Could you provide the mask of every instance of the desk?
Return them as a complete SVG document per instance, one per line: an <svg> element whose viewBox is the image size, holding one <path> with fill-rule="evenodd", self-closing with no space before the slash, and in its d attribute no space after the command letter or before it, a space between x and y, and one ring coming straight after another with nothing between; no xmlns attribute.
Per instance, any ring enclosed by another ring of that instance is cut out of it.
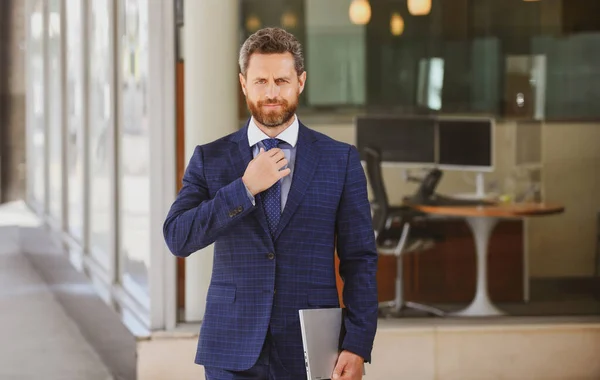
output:
<svg viewBox="0 0 600 380"><path fill-rule="evenodd" d="M517 218L557 214L564 211L564 206L542 203L525 203L523 204L501 204L493 206L462 206L458 207L448 206L438 206L406 204L415 209L428 214L461 217L465 219L474 237L475 241L477 260L477 281L475 297L468 307L458 312L449 314L455 316L463 316L476 317L505 315L491 302L488 291L487 267L488 249L490 235L500 219L505 218Z"/></svg>

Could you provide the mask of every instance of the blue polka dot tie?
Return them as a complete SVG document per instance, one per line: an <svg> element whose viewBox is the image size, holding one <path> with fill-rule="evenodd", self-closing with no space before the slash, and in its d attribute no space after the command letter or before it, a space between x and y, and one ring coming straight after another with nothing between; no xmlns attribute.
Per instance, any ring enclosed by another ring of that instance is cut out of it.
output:
<svg viewBox="0 0 600 380"><path fill-rule="evenodd" d="M266 215L268 226L272 236L275 234L281 215L281 182L279 179L276 183L262 193L262 197L263 207ZM281 140L272 138L262 140L266 150L267 151L278 146Z"/></svg>

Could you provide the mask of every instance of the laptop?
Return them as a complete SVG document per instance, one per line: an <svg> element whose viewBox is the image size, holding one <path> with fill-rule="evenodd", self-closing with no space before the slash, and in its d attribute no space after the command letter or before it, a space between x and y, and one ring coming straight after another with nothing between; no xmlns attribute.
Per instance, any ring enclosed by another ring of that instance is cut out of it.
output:
<svg viewBox="0 0 600 380"><path fill-rule="evenodd" d="M311 309L299 310L300 321L304 352L305 362L308 380L320 380L331 379L341 349L340 348L345 332L343 321L344 313L342 308L326 308L324 309Z"/></svg>

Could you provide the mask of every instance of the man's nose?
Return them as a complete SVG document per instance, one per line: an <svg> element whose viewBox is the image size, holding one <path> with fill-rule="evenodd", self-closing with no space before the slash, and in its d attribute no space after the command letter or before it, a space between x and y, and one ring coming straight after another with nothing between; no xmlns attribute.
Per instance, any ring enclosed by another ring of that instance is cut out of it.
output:
<svg viewBox="0 0 600 380"><path fill-rule="evenodd" d="M274 82L270 82L272 83L269 83L266 90L266 94L265 94L267 98L272 99L276 98L279 94L279 86L277 86Z"/></svg>

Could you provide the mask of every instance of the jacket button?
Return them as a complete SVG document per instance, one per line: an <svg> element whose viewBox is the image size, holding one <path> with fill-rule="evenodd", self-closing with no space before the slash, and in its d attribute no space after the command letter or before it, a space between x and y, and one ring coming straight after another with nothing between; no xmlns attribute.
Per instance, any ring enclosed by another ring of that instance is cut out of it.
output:
<svg viewBox="0 0 600 380"><path fill-rule="evenodd" d="M274 253L269 253L268 252L267 257L269 260L273 260L275 256Z"/></svg>

